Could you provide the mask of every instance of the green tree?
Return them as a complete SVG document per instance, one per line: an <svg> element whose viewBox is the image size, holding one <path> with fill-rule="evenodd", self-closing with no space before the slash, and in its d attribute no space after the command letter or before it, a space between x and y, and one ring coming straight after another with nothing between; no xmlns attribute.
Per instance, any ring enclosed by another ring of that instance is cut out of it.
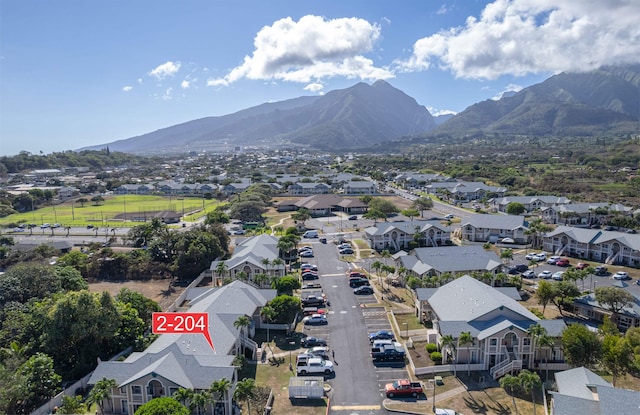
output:
<svg viewBox="0 0 640 415"><path fill-rule="evenodd" d="M603 286L601 287L597 287L595 291L595 298L597 302L604 307L610 309L613 314L612 319L616 324L617 322L619 314L624 308L629 307L634 303L634 298L632 294L621 288L610 286Z"/></svg>
<svg viewBox="0 0 640 415"><path fill-rule="evenodd" d="M512 402L515 409L516 415L518 414L518 409L515 400L515 396L514 389L520 388L521 384L518 378L509 374L508 374L500 378L499 382L501 387L509 390L509 394L512 398Z"/></svg>
<svg viewBox="0 0 640 415"><path fill-rule="evenodd" d="M245 378L242 380L237 382L236 387L234 394L234 398L240 401L244 400L247 404L247 414L251 414L251 400L255 395L256 386L255 384L255 380L250 378Z"/></svg>
<svg viewBox="0 0 640 415"><path fill-rule="evenodd" d="M137 311L139 317L143 320L145 324L150 325L151 323L153 313L162 311L162 310L158 303L133 290L123 287L116 296L115 300L122 303L129 304Z"/></svg>
<svg viewBox="0 0 640 415"><path fill-rule="evenodd" d="M633 350L626 337L622 337L614 334L606 334L602 342L602 364L612 376L612 383L614 387L618 378L625 375L632 367L632 362Z"/></svg>
<svg viewBox="0 0 640 415"><path fill-rule="evenodd" d="M223 400L229 402L230 400L228 396L228 393L231 388L231 381L225 378L220 379L215 381L211 384L210 390L214 399L218 401Z"/></svg>
<svg viewBox="0 0 640 415"><path fill-rule="evenodd" d="M159 398L156 398L149 401L136 410L134 415L190 415L191 411L182 405L176 400L170 397L163 397Z"/></svg>
<svg viewBox="0 0 640 415"><path fill-rule="evenodd" d="M561 315L563 315L563 309L568 300L573 298L579 295L580 293L579 289L574 285L566 281L560 281L551 283L552 288L553 296L550 301L557 307Z"/></svg>
<svg viewBox="0 0 640 415"><path fill-rule="evenodd" d="M544 316L546 306L550 303L554 296L554 290L551 282L545 281L540 281L538 285L538 289L537 289L535 294L538 300L538 303L544 307L542 312Z"/></svg>
<svg viewBox="0 0 640 415"><path fill-rule="evenodd" d="M205 223L207 225L213 224L215 223L226 224L230 222L230 219L228 215L222 211L218 210L213 210L215 211L208 212L206 216Z"/></svg>
<svg viewBox="0 0 640 415"><path fill-rule="evenodd" d="M506 208L506 213L510 215L520 215L524 213L525 211L525 207L523 204L516 202L509 202Z"/></svg>
<svg viewBox="0 0 640 415"><path fill-rule="evenodd" d="M293 291L301 288L301 284L299 278L291 275L288 275L278 279L272 284L272 288L276 289L279 296L282 295L289 295L289 296L293 295Z"/></svg>
<svg viewBox="0 0 640 415"><path fill-rule="evenodd" d="M524 368L518 375L518 380L523 390L531 394L533 405L533 414L536 415L536 410L535 390L540 386L541 382L539 375L530 371Z"/></svg>
<svg viewBox="0 0 640 415"><path fill-rule="evenodd" d="M184 388L180 388L174 393L173 398L175 399L183 405L183 406L188 407L189 403L190 400L193 394L193 391L189 389Z"/></svg>
<svg viewBox="0 0 640 415"><path fill-rule="evenodd" d="M197 415L199 415L204 412L206 407L208 403L213 403L213 398L209 391L201 391L195 393L191 396L190 403L190 408L195 408Z"/></svg>
<svg viewBox="0 0 640 415"><path fill-rule="evenodd" d="M412 208L418 210L420 213L421 218L425 217L424 216L424 210L428 210L433 208L433 202L431 198L425 197L421 197L417 199L411 204Z"/></svg>
<svg viewBox="0 0 640 415"><path fill-rule="evenodd" d="M467 360L468 376L470 376L470 362L471 364L470 346L474 344L474 339L470 332L462 332L459 337L458 341L461 346L466 346L467 352Z"/></svg>
<svg viewBox="0 0 640 415"><path fill-rule="evenodd" d="M54 360L49 356L42 353L36 353L27 360L18 370L19 379L21 380L21 396L23 408L25 413L30 413L41 405L47 400L55 396L61 390L60 386L62 378L54 369Z"/></svg>
<svg viewBox="0 0 640 415"><path fill-rule="evenodd" d="M267 303L269 306L274 309L275 313L274 322L288 324L292 322L295 316L302 311L302 306L300 298L288 295L279 295Z"/></svg>
<svg viewBox="0 0 640 415"><path fill-rule="evenodd" d="M101 380L97 381L89 394L87 401L91 404L96 404L99 406L101 414L104 414L104 401L110 402L112 389L118 386L114 379L108 379L103 377Z"/></svg>
<svg viewBox="0 0 640 415"><path fill-rule="evenodd" d="M245 315L241 315L234 321L233 326L238 329L240 330L241 336L239 336L239 339L244 335L248 336L248 332L247 334L246 331L251 324L251 320L249 316ZM242 355L244 355L244 342L240 341L240 343L242 347Z"/></svg>
<svg viewBox="0 0 640 415"><path fill-rule="evenodd" d="M275 318L276 314L275 310L270 306L269 305L265 305L261 310L260 314L264 317L265 317L267 325L267 343L271 342L270 341L269 330L269 325L274 318Z"/></svg>
<svg viewBox="0 0 640 415"><path fill-rule="evenodd" d="M86 412L86 408L82 401L82 396L79 395L75 396L68 396L64 395L66 396L62 396L62 404L58 408L56 413L63 414L78 414Z"/></svg>
<svg viewBox="0 0 640 415"><path fill-rule="evenodd" d="M419 216L420 214L420 212L418 210L414 209L406 209L401 211L401 214L405 216L410 218L411 221L413 221L413 218Z"/></svg>
<svg viewBox="0 0 640 415"><path fill-rule="evenodd" d="M457 363L456 358L456 341L452 335L449 334L442 336L441 340L442 350L448 349L451 353L454 365L454 377L457 377L456 368Z"/></svg>
<svg viewBox="0 0 640 415"><path fill-rule="evenodd" d="M599 360L602 353L602 345L596 333L592 332L585 326L581 324L571 324L562 332L562 343L563 349L567 362L576 367L584 366L591 367Z"/></svg>
<svg viewBox="0 0 640 415"><path fill-rule="evenodd" d="M299 210L292 214L291 213L291 217L294 221L299 222L304 226L306 221L310 219L311 215L308 209L304 208L300 208Z"/></svg>

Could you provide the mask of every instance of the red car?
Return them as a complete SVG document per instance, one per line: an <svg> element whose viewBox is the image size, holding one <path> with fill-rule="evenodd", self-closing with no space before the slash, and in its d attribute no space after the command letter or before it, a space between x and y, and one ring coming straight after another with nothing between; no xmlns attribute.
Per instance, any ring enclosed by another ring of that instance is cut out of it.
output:
<svg viewBox="0 0 640 415"><path fill-rule="evenodd" d="M570 266L570 264L569 260L565 258L558 259L555 263L556 266L566 267Z"/></svg>
<svg viewBox="0 0 640 415"><path fill-rule="evenodd" d="M577 264L575 268L578 269L585 269L589 267L589 264L580 262L580 263Z"/></svg>

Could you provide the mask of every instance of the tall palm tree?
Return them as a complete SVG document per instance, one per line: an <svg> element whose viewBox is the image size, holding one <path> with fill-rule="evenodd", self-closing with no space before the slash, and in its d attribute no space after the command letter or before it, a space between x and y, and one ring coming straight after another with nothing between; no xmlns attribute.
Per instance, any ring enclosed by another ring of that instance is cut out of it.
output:
<svg viewBox="0 0 640 415"><path fill-rule="evenodd" d="M527 331L533 342L534 358L534 363L536 359L536 355L539 351L540 346L539 345L539 341L542 336L547 335L546 329L539 324L536 324L529 327Z"/></svg>
<svg viewBox="0 0 640 415"><path fill-rule="evenodd" d="M197 412L197 415L201 415L201 411L205 411L206 405L213 402L213 399L211 395L208 390L202 390L204 391L197 392L193 394L190 400L190 406L192 409L195 408Z"/></svg>
<svg viewBox="0 0 640 415"><path fill-rule="evenodd" d="M234 398L238 400L244 400L247 404L247 414L250 414L251 412L250 400L254 397L256 387L254 379L250 378L245 378L242 380L237 382L236 389L234 393Z"/></svg>
<svg viewBox="0 0 640 415"><path fill-rule="evenodd" d="M552 354L555 346L555 339L549 335L546 334L541 336L538 340L539 350L543 347L548 347L549 349ZM549 370L548 365L548 354L545 354L545 381L548 381L548 374Z"/></svg>
<svg viewBox="0 0 640 415"><path fill-rule="evenodd" d="M441 340L442 348L444 349L446 348L451 349L454 365L454 377L457 377L456 364L456 342L453 336L449 334L448 335L442 336Z"/></svg>
<svg viewBox="0 0 640 415"><path fill-rule="evenodd" d="M113 388L117 387L117 382L113 379L108 379L103 377L101 380L97 381L90 393L87 399L90 403L95 403L99 406L101 414L104 414L104 401L106 400L110 403L111 396L111 392Z"/></svg>
<svg viewBox="0 0 640 415"><path fill-rule="evenodd" d="M536 387L540 385L541 381L539 375L528 370L524 369L518 374L518 379L522 388L526 392L530 392L533 404L533 414L535 415L536 411L535 391Z"/></svg>
<svg viewBox="0 0 640 415"><path fill-rule="evenodd" d="M225 378L220 379L215 381L211 384L210 390L213 398L219 401L224 400L226 405L230 400L229 400L227 395L232 386L231 381Z"/></svg>
<svg viewBox="0 0 640 415"><path fill-rule="evenodd" d="M265 267L265 270L268 275L269 272L269 267L271 264L271 260L270 262L269 258L263 258L262 257L261 262Z"/></svg>
<svg viewBox="0 0 640 415"><path fill-rule="evenodd" d="M271 320L276 316L276 312L275 309L268 305L265 305L262 309L260 314L266 318L267 326L267 343L271 342L270 341L269 330L269 325Z"/></svg>
<svg viewBox="0 0 640 415"><path fill-rule="evenodd" d="M193 390L182 388L180 388L174 393L173 398L175 399L179 402L186 407L190 406L189 405L189 402L193 394Z"/></svg>
<svg viewBox="0 0 640 415"><path fill-rule="evenodd" d="M227 272L228 268L228 267L225 262L226 261L219 261L216 267L216 272L221 281L223 281L225 273Z"/></svg>
<svg viewBox="0 0 640 415"><path fill-rule="evenodd" d="M513 405L515 409L516 415L518 414L518 409L515 401L514 388L518 388L521 384L518 378L509 374L499 379L500 386L505 389L509 389L512 400Z"/></svg>
<svg viewBox="0 0 640 415"><path fill-rule="evenodd" d="M246 315L241 315L235 320L233 324L235 328L239 329L241 334L245 334L244 332L246 328L248 328L251 324L251 319ZM238 339L240 343L242 350L242 354L244 357L244 342L241 342L240 340L242 336L239 336Z"/></svg>
<svg viewBox="0 0 640 415"><path fill-rule="evenodd" d="M284 261L280 258L276 258L271 261L273 262L271 262L274 267L275 268L279 269L280 267L280 266L284 265Z"/></svg>
<svg viewBox="0 0 640 415"><path fill-rule="evenodd" d="M462 332L460 335L458 342L460 346L466 346L467 352L467 360L468 376L470 376L470 364L471 360L470 351L470 346L474 344L474 339L470 332Z"/></svg>

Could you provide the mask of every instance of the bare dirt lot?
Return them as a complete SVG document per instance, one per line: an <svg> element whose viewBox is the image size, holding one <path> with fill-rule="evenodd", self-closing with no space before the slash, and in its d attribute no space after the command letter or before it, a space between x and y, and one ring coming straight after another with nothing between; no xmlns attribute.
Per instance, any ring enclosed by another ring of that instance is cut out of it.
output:
<svg viewBox="0 0 640 415"><path fill-rule="evenodd" d="M108 281L89 283L89 290L93 292L100 292L107 291L113 296L117 295L120 290L124 287L137 292L157 302L163 310L167 309L183 291L185 287L177 287L173 286L169 287L169 280L128 281L106 282Z"/></svg>

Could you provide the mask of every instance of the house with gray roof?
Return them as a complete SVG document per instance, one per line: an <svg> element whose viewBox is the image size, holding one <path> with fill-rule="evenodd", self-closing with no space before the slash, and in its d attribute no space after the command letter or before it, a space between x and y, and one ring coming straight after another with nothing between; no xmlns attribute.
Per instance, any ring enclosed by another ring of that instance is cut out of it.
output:
<svg viewBox="0 0 640 415"><path fill-rule="evenodd" d="M563 226L559 227L543 236L543 249L548 252L552 252L556 255L562 255L604 263L636 267L640 267L640 234L632 234L621 232Z"/></svg>
<svg viewBox="0 0 640 415"><path fill-rule="evenodd" d="M612 387L610 383L588 369L583 367L572 369L555 373L555 391L548 391L551 395L550 410L550 415L597 415L620 414L635 414L640 412L640 392Z"/></svg>
<svg viewBox="0 0 640 415"><path fill-rule="evenodd" d="M506 188L491 186L485 184L481 182L436 182L425 186L425 190L430 194L441 195L458 201L465 202L492 197L503 197L507 190Z"/></svg>
<svg viewBox="0 0 640 415"><path fill-rule="evenodd" d="M342 188L344 194L355 195L364 195L362 194L372 195L377 193L377 188L375 184L371 181L366 181L363 180L359 181L350 181L344 184Z"/></svg>
<svg viewBox="0 0 640 415"><path fill-rule="evenodd" d="M558 224L584 226L599 224L604 224L613 214L617 214L629 217L633 215L633 208L619 204L601 203L572 203L570 204L552 206L541 209L541 217L544 222L552 224Z"/></svg>
<svg viewBox="0 0 640 415"><path fill-rule="evenodd" d="M467 275L465 275L437 288L419 288L415 290L417 313L433 325L430 341L441 342L442 336L451 335L457 343L455 349L444 348L443 355L451 357L451 363L456 365L459 370L467 367L471 370L488 370L494 379L514 370L539 368L543 369L560 370L568 368L560 347L534 348L533 340L528 331L531 327L537 324L545 328L547 334L558 341L566 325L562 319L542 320L518 303L520 297L515 287L495 288ZM470 345L464 345L458 342L462 333L469 333L474 340Z"/></svg>
<svg viewBox="0 0 640 415"><path fill-rule="evenodd" d="M216 399L224 408L224 414L231 414L231 401L237 380L237 367L232 364L242 345L250 354L254 354L257 346L249 337L260 320L260 309L276 296L276 290L267 290L257 289L240 281L235 281L222 287L203 289L197 289L192 293L188 293L189 312L207 313L209 320L208 330L214 345L213 350L202 334L161 334L144 352L134 352L123 361L100 361L89 380L88 384L94 384L103 378L115 379L117 386L111 390L110 406L112 413L125 414L132 414L141 406L153 398L171 396L181 387L198 391L208 390L214 381L225 379L231 381L231 387L227 394ZM247 336L232 324L242 315L250 316L252 323ZM214 408L209 403L205 410L205 414L213 414Z"/></svg>
<svg viewBox="0 0 640 415"><path fill-rule="evenodd" d="M504 238L512 238L516 244L525 244L529 243L529 235L526 233L528 229L524 216L514 215L495 215L475 214L464 220L461 224L461 235L463 240L474 242L490 242L494 243Z"/></svg>
<svg viewBox="0 0 640 415"><path fill-rule="evenodd" d="M271 282L269 281L256 281L256 276L260 274L271 276L284 276L285 272L285 266L282 261L278 261L274 264L274 260L279 259L278 238L267 234L263 234L252 237L238 240L231 258L224 260L213 260L210 269L214 285L222 285L224 278L237 279L240 271L247 280L262 286Z"/></svg>
<svg viewBox="0 0 640 415"><path fill-rule="evenodd" d="M354 198L343 197L335 194L323 194L308 196L294 202L288 200L284 200L276 203L278 211L289 211L304 208L308 210L312 216L328 216L334 214L334 212L343 212L349 214L355 214L362 213L367 211L367 205L358 199Z"/></svg>
<svg viewBox="0 0 640 415"><path fill-rule="evenodd" d="M507 206L511 203L518 203L522 204L528 213L549 207L569 204L572 201L565 197L549 196L541 195L543 196L508 196L500 198L496 198L489 201L490 205L494 211L502 212L506 212Z"/></svg>
<svg viewBox="0 0 640 415"><path fill-rule="evenodd" d="M440 221L423 221L418 221L386 222L377 223L372 226L365 229L364 237L368 242L370 247L378 251L387 250L391 252L418 247L436 247L451 243L451 229L441 224Z"/></svg>
<svg viewBox="0 0 640 415"><path fill-rule="evenodd" d="M324 183L308 182L298 182L289 186L288 193L292 195L305 195L324 194L328 194L331 190L330 186Z"/></svg>
<svg viewBox="0 0 640 415"><path fill-rule="evenodd" d="M614 316L610 306L601 304L597 300L593 292L574 299L572 304L574 313L579 316L583 317L596 323L601 324L604 322L604 318L607 317L623 332L633 327L640 327L640 298L636 294L632 293L633 301L627 304ZM616 281L613 286L621 289L625 288L626 283L620 281Z"/></svg>
<svg viewBox="0 0 640 415"><path fill-rule="evenodd" d="M498 273L502 271L503 263L495 252L483 250L481 246L449 246L444 247L416 248L413 254L399 257L397 261L398 266L401 266L408 270L410 274L421 278L448 274L453 277L476 273L488 273L494 276Z"/></svg>

